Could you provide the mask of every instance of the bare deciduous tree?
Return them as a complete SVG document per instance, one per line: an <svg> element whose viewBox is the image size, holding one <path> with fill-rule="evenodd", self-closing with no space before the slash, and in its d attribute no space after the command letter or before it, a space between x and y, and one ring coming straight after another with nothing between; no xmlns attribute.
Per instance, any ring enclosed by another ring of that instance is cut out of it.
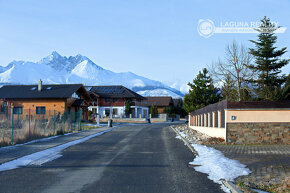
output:
<svg viewBox="0 0 290 193"><path fill-rule="evenodd" d="M244 45L239 45L234 41L226 47L225 56L225 57L224 61L220 60L220 59L209 67L211 75L216 82L226 84L226 80L230 77L234 82L236 91L237 99L239 102L242 98L242 89L247 89L244 84L246 80L250 79L253 75L253 73L247 66L251 65L252 57L248 52L248 49L243 46Z"/></svg>

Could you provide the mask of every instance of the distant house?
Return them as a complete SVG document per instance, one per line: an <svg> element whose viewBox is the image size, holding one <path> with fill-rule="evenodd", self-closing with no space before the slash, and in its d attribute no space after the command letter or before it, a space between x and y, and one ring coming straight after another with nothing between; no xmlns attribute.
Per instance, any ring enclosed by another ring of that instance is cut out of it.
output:
<svg viewBox="0 0 290 193"><path fill-rule="evenodd" d="M58 84L42 85L42 81L39 81L38 85L7 85L0 88L1 112L4 113L9 114L11 113L20 115L21 117L25 117L29 114L33 116L38 116L47 117L56 113L60 114L73 112L74 113L82 109L82 118L86 119L88 108L91 102L90 96L86 91L82 84Z"/></svg>
<svg viewBox="0 0 290 193"><path fill-rule="evenodd" d="M131 113L133 118L139 118L140 116L144 118L148 117L149 110L148 110L146 97L145 98L131 90L123 86L119 85L117 86L86 86L86 90L89 92L92 99L92 105L88 108L93 111L93 113L101 115L103 117L110 117L117 118L125 115L125 105L126 101L131 101Z"/></svg>
<svg viewBox="0 0 290 193"><path fill-rule="evenodd" d="M173 106L176 107L183 107L183 100L180 98L175 98L177 99L172 99L173 101Z"/></svg>
<svg viewBox="0 0 290 193"><path fill-rule="evenodd" d="M165 108L168 107L173 107L174 105L172 97L168 96L160 96L156 97L146 97L147 99L149 109L153 103L156 108L157 106L158 114L160 114L164 113Z"/></svg>

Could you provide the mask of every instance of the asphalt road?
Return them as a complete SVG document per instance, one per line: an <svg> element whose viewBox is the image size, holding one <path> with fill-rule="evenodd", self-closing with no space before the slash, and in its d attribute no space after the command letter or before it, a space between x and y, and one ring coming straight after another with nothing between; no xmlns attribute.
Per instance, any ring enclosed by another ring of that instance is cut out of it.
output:
<svg viewBox="0 0 290 193"><path fill-rule="evenodd" d="M73 146L65 150L60 158L42 165L43 166L33 166L20 168L8 171L0 172L0 193L26 192L31 193L35 192L56 193L84 192L85 193L128 193L132 192L141 193L167 193L180 192L185 193L189 192L206 193L214 192L215 193L222 192L219 186L208 179L206 175L195 171L186 165L194 159L194 155L188 150L181 140L175 139L175 134L168 126L168 124L157 124L145 125L140 125L124 126L100 136L90 139L84 143Z"/></svg>

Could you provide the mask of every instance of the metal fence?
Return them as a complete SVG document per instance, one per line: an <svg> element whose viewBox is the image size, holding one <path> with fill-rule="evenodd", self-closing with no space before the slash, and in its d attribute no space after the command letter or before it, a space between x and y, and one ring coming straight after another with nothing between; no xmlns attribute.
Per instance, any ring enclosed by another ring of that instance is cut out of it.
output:
<svg viewBox="0 0 290 193"><path fill-rule="evenodd" d="M0 146L5 146L10 144L23 143L38 138L52 136L77 131L82 129L81 122L82 111L64 113L53 110L52 111L48 110L47 111L39 109L10 109L0 114Z"/></svg>

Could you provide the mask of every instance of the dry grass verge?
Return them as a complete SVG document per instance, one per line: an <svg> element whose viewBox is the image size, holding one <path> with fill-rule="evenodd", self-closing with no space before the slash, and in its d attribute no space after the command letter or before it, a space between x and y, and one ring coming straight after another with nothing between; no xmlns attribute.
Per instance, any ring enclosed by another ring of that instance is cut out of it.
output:
<svg viewBox="0 0 290 193"><path fill-rule="evenodd" d="M79 129L79 125L76 123L70 123L69 121L63 122L54 122L53 118L48 120L44 121L38 120L26 121L28 120L20 120L14 123L13 128L13 144L12 143L12 127L11 122L9 125L9 122L1 120L0 123L0 146L6 146L16 144L23 143L36 139L67 133L73 131L75 131Z"/></svg>

